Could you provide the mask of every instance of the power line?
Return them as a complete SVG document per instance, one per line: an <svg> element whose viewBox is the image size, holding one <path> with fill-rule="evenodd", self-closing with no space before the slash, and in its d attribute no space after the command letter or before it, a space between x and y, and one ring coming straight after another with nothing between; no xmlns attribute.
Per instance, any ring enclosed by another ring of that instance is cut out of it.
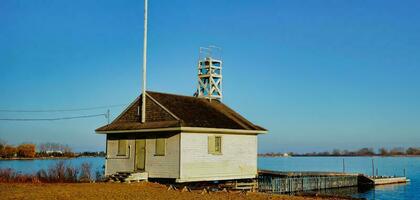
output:
<svg viewBox="0 0 420 200"><path fill-rule="evenodd" d="M0 121L50 121L67 120L73 119L86 118L91 118L101 116L109 117L108 116L107 114L93 114L95 115L90 115L74 116L68 117L50 118L0 118Z"/></svg>
<svg viewBox="0 0 420 200"><path fill-rule="evenodd" d="M113 105L104 106L90 107L81 108L69 109L59 109L41 110L18 110L4 109L0 109L0 112L6 112L25 113L37 113L56 112L66 112L79 111L94 110L106 108L119 107L127 105L128 104L117 104Z"/></svg>

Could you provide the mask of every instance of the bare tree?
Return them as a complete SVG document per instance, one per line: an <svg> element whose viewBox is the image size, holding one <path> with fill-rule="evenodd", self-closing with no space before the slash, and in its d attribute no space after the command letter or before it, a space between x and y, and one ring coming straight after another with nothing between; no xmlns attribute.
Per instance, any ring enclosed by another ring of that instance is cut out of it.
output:
<svg viewBox="0 0 420 200"><path fill-rule="evenodd" d="M407 149L406 152L407 155L420 155L420 148L417 148L411 147Z"/></svg>
<svg viewBox="0 0 420 200"><path fill-rule="evenodd" d="M1 139L0 140L0 148L3 147L4 148L6 146L7 142L5 140Z"/></svg>
<svg viewBox="0 0 420 200"><path fill-rule="evenodd" d="M385 156L389 155L389 154L388 150L384 148L380 148L379 150L379 154L383 156Z"/></svg>
<svg viewBox="0 0 420 200"><path fill-rule="evenodd" d="M332 155L336 156L341 155L341 151L339 149L335 149L332 151Z"/></svg>
<svg viewBox="0 0 420 200"><path fill-rule="evenodd" d="M38 151L42 153L45 153L47 150L46 144L44 143L42 143L38 145Z"/></svg>
<svg viewBox="0 0 420 200"><path fill-rule="evenodd" d="M390 154L393 155L404 155L405 153L405 149L401 147L399 147L391 149Z"/></svg>
<svg viewBox="0 0 420 200"><path fill-rule="evenodd" d="M5 148L7 145L6 141L5 141L1 139L0 140L0 157L5 157L6 154L5 149Z"/></svg>
<svg viewBox="0 0 420 200"><path fill-rule="evenodd" d="M364 156L368 156L373 155L375 154L372 148L362 148L363 149L359 149L357 152L357 155Z"/></svg>

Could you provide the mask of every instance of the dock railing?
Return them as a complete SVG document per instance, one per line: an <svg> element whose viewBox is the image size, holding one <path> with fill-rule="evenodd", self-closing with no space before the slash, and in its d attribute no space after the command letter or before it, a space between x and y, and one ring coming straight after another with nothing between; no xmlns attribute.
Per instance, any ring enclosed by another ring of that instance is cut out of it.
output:
<svg viewBox="0 0 420 200"><path fill-rule="evenodd" d="M328 189L335 188L352 187L358 185L358 178L359 174L334 173L326 172L281 172L265 170L259 170L258 183L259 191L263 192L282 193L291 193L304 191L308 191Z"/></svg>

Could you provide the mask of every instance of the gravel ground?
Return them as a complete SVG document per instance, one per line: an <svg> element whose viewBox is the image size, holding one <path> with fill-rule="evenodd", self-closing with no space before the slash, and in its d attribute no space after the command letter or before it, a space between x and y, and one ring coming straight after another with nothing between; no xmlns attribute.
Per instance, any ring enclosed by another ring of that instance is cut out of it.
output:
<svg viewBox="0 0 420 200"><path fill-rule="evenodd" d="M171 190L167 191L167 186L155 183L144 182L140 183L133 183L129 184L115 183L61 183L41 184L19 183L0 183L0 199L57 199L61 200L86 199L106 199L113 200L122 199L126 200L131 199L188 199L221 200L230 199L234 200L241 199L245 199L260 200L264 199L283 200L298 200L321 199L326 199L326 198L306 197L300 197L284 195L274 195L259 193L249 193L245 194L237 192L213 192L206 194L200 194L203 192L201 191L184 192ZM337 198L328 198L329 199L339 199Z"/></svg>

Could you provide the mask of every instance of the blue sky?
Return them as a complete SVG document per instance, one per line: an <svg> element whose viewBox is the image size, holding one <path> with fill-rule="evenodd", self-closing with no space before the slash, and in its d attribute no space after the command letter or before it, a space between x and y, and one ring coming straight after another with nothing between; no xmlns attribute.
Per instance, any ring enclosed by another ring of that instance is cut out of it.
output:
<svg viewBox="0 0 420 200"><path fill-rule="evenodd" d="M420 22L420 1L359 0L351 1L320 0L316 1L284 0L247 1L149 0L148 90L192 95L196 87L196 65L199 47L214 44L223 47L224 102L257 124L269 129L270 133L259 137L259 152L294 151L301 152L325 150L340 148L418 146L420 139ZM143 36L143 1L75 0L71 1L33 0L1 0L0 8L0 109L66 109L130 103L139 93L141 85L142 40ZM10 143L53 141L68 144L78 150L104 150L104 136L94 134L94 129L106 123L105 117L49 122L20 122L0 121L0 137ZM104 113L106 109L60 113L12 113L0 112L0 118L42 118ZM110 112L114 118L124 107L113 107Z"/></svg>

